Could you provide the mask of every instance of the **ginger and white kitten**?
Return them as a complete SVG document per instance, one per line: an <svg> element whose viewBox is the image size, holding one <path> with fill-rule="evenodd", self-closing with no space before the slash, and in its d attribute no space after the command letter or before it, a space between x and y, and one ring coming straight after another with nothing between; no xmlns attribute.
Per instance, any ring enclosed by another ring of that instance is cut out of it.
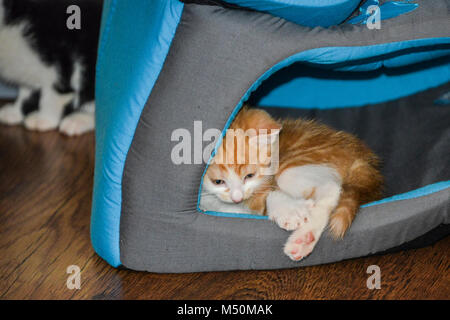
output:
<svg viewBox="0 0 450 320"><path fill-rule="evenodd" d="M266 139L262 142L267 148L265 154L258 157L251 163L250 158L250 153L255 151L256 155L261 147L259 137L256 131L252 138L241 129L256 129L262 127L257 123L251 123L252 119L243 119L242 115L245 115L245 111L241 111L230 126L215 156L212 160L205 175L201 197L200 208L210 211L253 214L261 215L265 214L265 197L257 197L256 194L265 194L274 188L273 174L269 175L264 172L271 157L271 149L278 146L279 127L276 123L272 128L264 123ZM244 147L238 151L238 139ZM244 120L249 123L244 126L240 120ZM233 145L227 144L231 140Z"/></svg>
<svg viewBox="0 0 450 320"><path fill-rule="evenodd" d="M339 131L313 121L285 119L278 122L263 110L244 107L237 115L230 128L240 128L245 131L249 129L259 130L264 129L268 130L281 129L279 136L279 168L273 175L259 176L260 164L253 165L245 164L237 165L215 164L216 155L206 173L204 181L206 193L217 195L217 199L232 206L231 201L248 208L250 212L265 213L283 229L294 231L285 245L284 252L292 259L298 261L308 255L313 249L329 222L331 234L337 238L342 238L350 226L361 204L378 199L381 194L382 177L378 169L379 160L373 152L360 140L351 134ZM238 157L239 153L236 148L234 157ZM225 138L222 145L227 144ZM253 146L246 144L249 149Z"/></svg>
<svg viewBox="0 0 450 320"><path fill-rule="evenodd" d="M18 96L14 103L3 106L0 110L0 123L11 125L23 124L30 130L46 131L59 128L60 132L70 135L78 135L94 129L94 114L95 108L94 97L95 67L102 6L102 0L0 0L0 79L20 87ZM81 29L68 29L67 24L68 15L67 10L70 5L77 5L80 9Z"/></svg>

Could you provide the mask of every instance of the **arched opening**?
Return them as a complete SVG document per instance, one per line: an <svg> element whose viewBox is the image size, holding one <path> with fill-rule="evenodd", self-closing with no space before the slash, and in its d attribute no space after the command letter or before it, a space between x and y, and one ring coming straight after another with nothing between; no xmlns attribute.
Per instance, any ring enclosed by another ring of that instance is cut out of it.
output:
<svg viewBox="0 0 450 320"><path fill-rule="evenodd" d="M441 97L450 91L450 60L448 56L449 47L445 45L428 52L425 48L409 50L408 54L396 52L390 55L378 56L374 58L358 59L352 62L327 64L296 62L288 64L284 67L275 66L259 79L234 111L226 126L227 129L243 103L265 109L275 118L298 117L317 120L336 129L352 133L364 141L383 160L382 173L385 178L384 199L365 206L418 197L447 188L450 184L450 170L448 160L448 151L450 147L449 125L450 108L442 103ZM201 212L220 216L264 219L264 216L244 215L238 213L206 211L199 208ZM427 61L411 63L425 56L429 57Z"/></svg>

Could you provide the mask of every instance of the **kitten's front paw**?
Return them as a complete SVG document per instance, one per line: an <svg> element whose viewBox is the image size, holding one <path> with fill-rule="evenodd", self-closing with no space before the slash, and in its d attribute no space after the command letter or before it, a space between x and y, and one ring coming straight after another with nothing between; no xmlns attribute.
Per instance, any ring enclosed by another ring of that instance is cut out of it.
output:
<svg viewBox="0 0 450 320"><path fill-rule="evenodd" d="M10 103L11 104L7 104L0 109L0 123L6 124L9 125L15 125L20 124L23 120L23 115L20 109L15 106L14 104Z"/></svg>
<svg viewBox="0 0 450 320"><path fill-rule="evenodd" d="M273 192L268 196L267 203L268 218L277 223L279 227L288 231L298 229L302 224L307 223L310 215L310 211L314 204L314 200L294 199L278 191L277 192Z"/></svg>
<svg viewBox="0 0 450 320"><path fill-rule="evenodd" d="M50 116L49 115L37 112L31 112L25 119L24 124L26 128L30 130L45 131L56 129L58 126L59 121L58 118Z"/></svg>
<svg viewBox="0 0 450 320"><path fill-rule="evenodd" d="M80 135L89 131L93 130L95 126L95 121L93 113L88 113L78 112L67 116L62 121L59 127L59 131L69 136L73 136Z"/></svg>

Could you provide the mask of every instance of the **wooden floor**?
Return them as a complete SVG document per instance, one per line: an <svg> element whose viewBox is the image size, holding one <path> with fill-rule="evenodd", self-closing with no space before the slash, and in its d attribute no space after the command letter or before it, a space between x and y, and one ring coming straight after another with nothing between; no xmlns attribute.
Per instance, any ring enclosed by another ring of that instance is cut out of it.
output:
<svg viewBox="0 0 450 320"><path fill-rule="evenodd" d="M388 255L378 256L307 268L272 271L255 271L184 274L153 274L114 269L97 256L90 245L89 227L94 161L94 135L90 134L77 138L67 138L55 132L40 134L27 131L20 127L0 127L0 299L450 299L449 255L450 241L448 237L431 247ZM366 268L371 265L378 265L381 269L381 290L369 290L366 286ZM70 265L78 265L81 269L81 290L69 290L66 286L67 275L66 268Z"/></svg>

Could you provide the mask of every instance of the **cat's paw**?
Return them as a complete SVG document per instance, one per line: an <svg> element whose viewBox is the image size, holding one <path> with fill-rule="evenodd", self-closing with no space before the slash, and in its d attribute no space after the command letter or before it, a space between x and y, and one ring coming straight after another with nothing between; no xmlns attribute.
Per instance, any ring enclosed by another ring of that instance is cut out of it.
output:
<svg viewBox="0 0 450 320"><path fill-rule="evenodd" d="M27 116L26 117L24 123L25 127L30 130L45 131L56 129L58 126L59 121L57 117L55 117L45 114L44 114L37 111L31 113Z"/></svg>
<svg viewBox="0 0 450 320"><path fill-rule="evenodd" d="M88 113L78 112L67 116L62 121L59 127L60 132L69 136L75 136L80 135L89 131L93 130L95 126L95 121L93 113Z"/></svg>
<svg viewBox="0 0 450 320"><path fill-rule="evenodd" d="M284 247L284 253L290 258L295 261L299 261L309 255L313 250L325 228L328 222L329 212L325 208L317 207L317 204L311 211L311 215L307 223L306 223L292 233L288 239Z"/></svg>
<svg viewBox="0 0 450 320"><path fill-rule="evenodd" d="M296 231L290 236L284 248L284 252L291 260L298 261L302 260L305 257L309 255L312 251L318 239L315 235L315 232L306 226L303 227L303 228Z"/></svg>
<svg viewBox="0 0 450 320"><path fill-rule="evenodd" d="M271 218L279 227L285 230L290 231L295 230L299 228L304 224L308 222L308 218L309 214L304 208L296 208L289 211L283 211L274 218Z"/></svg>
<svg viewBox="0 0 450 320"><path fill-rule="evenodd" d="M11 104L7 104L0 109L0 123L6 124L9 125L15 125L20 124L23 120L23 115L19 107L18 109L14 104L10 103Z"/></svg>
<svg viewBox="0 0 450 320"><path fill-rule="evenodd" d="M302 224L307 223L310 216L310 211L314 205L314 200L294 199L278 191L270 193L267 200L267 210L269 219L275 222L280 227L288 231L298 229Z"/></svg>

